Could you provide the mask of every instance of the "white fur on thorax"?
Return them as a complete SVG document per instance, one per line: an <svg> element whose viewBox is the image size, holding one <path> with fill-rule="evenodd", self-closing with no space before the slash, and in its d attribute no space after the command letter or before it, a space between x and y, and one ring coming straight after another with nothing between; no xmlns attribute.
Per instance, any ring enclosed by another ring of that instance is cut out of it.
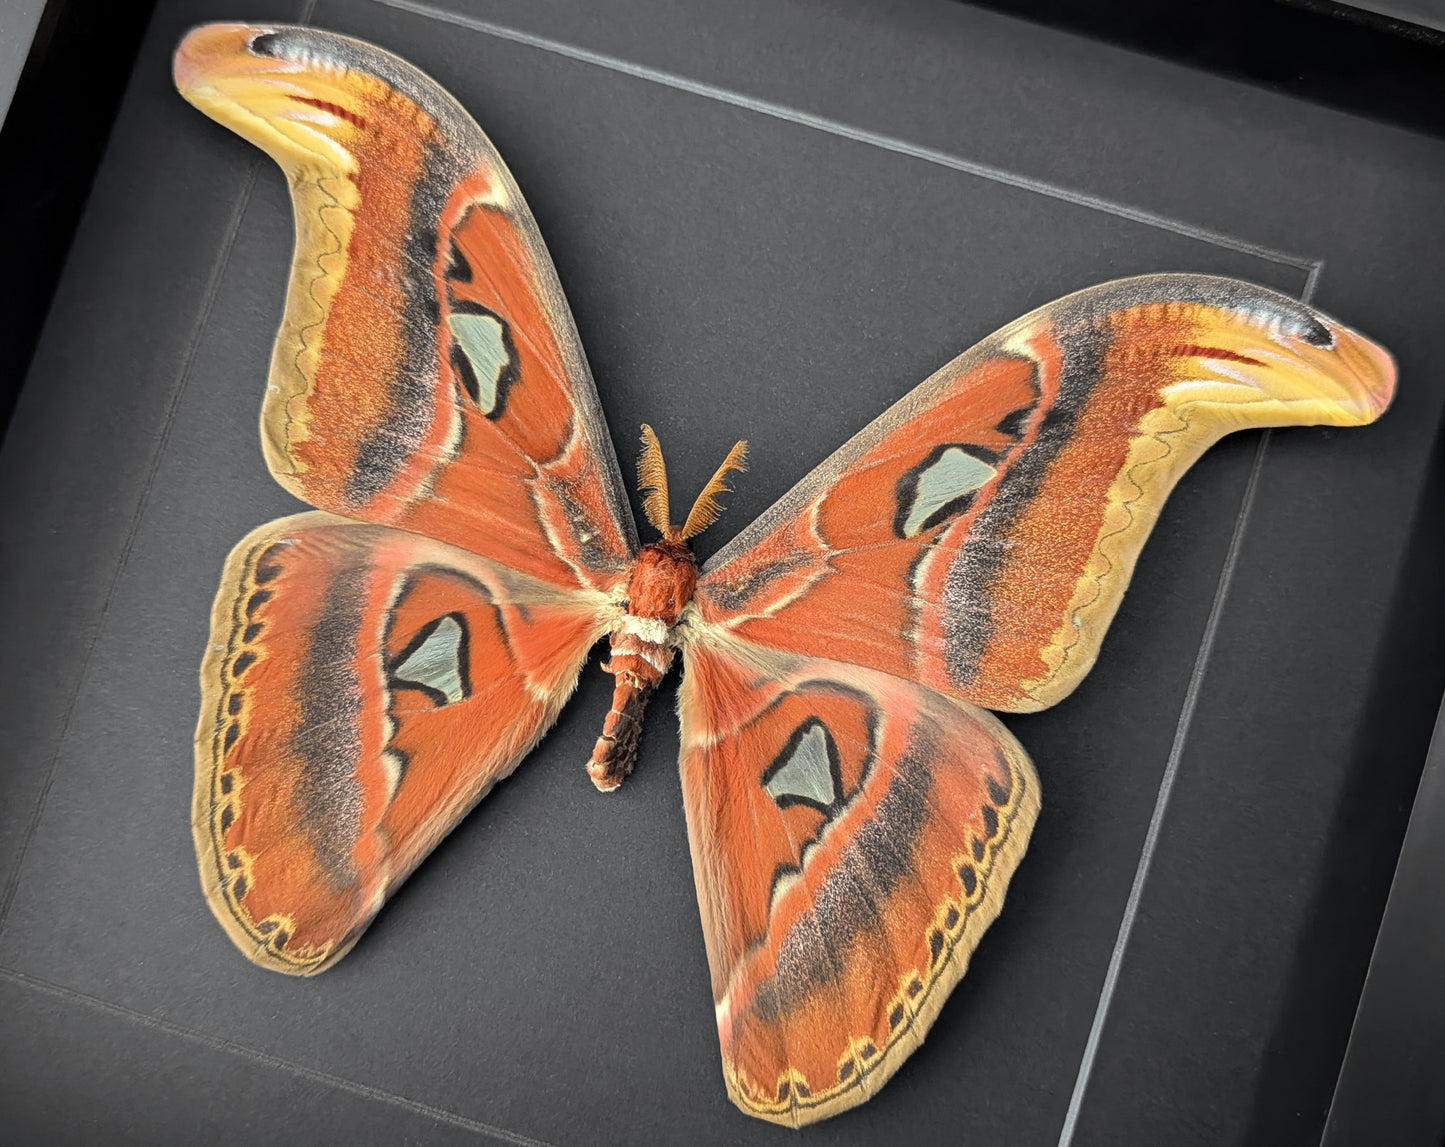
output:
<svg viewBox="0 0 1445 1147"><path fill-rule="evenodd" d="M662 619L641 617L630 614L624 614L613 631L629 634L651 644L664 645L671 644L669 637L671 629Z"/></svg>

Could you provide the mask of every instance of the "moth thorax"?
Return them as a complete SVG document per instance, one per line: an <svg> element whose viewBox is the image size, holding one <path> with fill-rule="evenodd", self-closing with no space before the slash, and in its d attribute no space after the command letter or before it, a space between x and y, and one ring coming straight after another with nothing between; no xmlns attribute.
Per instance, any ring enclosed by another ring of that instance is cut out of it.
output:
<svg viewBox="0 0 1445 1147"><path fill-rule="evenodd" d="M692 598L698 575L698 563L686 542L663 540L644 546L639 553L629 587L628 612L633 616L660 620L669 628L675 625L683 609Z"/></svg>

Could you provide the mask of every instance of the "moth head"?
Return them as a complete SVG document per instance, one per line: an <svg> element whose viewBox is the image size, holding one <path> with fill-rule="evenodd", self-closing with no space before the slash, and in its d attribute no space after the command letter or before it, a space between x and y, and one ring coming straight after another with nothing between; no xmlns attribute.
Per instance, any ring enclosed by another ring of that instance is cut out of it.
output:
<svg viewBox="0 0 1445 1147"><path fill-rule="evenodd" d="M639 485L644 494L644 510L648 520L662 535L665 541L673 543L685 542L703 531L716 520L722 509L719 497L729 489L726 483L727 475L733 471L744 471L747 449L746 441L737 442L697 498L682 527L671 524L666 468L659 441L651 427L645 424L642 428L643 452L639 461Z"/></svg>

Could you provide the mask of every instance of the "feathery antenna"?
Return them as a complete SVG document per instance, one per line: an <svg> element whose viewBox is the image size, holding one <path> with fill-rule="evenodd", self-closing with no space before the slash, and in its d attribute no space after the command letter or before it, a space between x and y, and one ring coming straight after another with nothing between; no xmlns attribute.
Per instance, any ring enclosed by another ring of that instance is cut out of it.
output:
<svg viewBox="0 0 1445 1147"><path fill-rule="evenodd" d="M740 441L735 444L722 464L696 500L679 535L684 540L692 538L703 531L717 519L722 508L718 500L720 495L729 490L725 480L730 471L745 471L747 445L745 441Z"/></svg>
<svg viewBox="0 0 1445 1147"><path fill-rule="evenodd" d="M644 495L644 512L650 524L669 540L676 540L677 532L670 522L669 496L666 469L659 441L649 425L643 424L641 428L644 448L638 466L639 486Z"/></svg>

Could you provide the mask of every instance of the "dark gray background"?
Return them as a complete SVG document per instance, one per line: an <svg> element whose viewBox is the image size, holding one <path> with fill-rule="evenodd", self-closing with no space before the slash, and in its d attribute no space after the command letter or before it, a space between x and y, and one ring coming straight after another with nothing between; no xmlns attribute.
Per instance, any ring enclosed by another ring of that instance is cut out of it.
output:
<svg viewBox="0 0 1445 1147"><path fill-rule="evenodd" d="M322 0L312 22L373 40L429 71L473 112L512 167L547 237L588 351L625 471L632 472L639 421L658 428L679 501L702 484L736 437L750 439L753 465L699 551L708 554L895 398L994 327L1067 291L1123 274L1168 270L1226 272L1302 294L1391 347L1403 374L1399 402L1376 428L1238 435L1212 451L1182 483L1155 533L1093 675L1054 711L1008 722L1038 762L1045 808L1005 909L927 1041L875 1101L806 1133L819 1143L990 1138L1002 1142L1311 1142L1323 1123L1441 685L1436 553L1413 538L1445 392L1438 360L1445 144L956 4L755 0L737 4L448 1L449 20L369 0ZM0 665L0 1018L0 1108L21 1140L161 1143L286 1141L754 1142L788 1135L735 1112L723 1091L678 788L671 686L656 699L636 774L604 801L582 772L611 688L595 665L543 746L426 863L343 964L315 981L293 981L247 965L212 920L199 892L188 826L197 666L222 558L248 528L296 507L264 471L255 425L292 242L285 186L270 161L183 103L169 86L169 51L188 24L238 13L212 0L178 0L157 10L0 459L0 619L9 656ZM260 2L244 18L296 19L302 4ZM1139 878L1151 817L1160 831L1146 879Z"/></svg>

